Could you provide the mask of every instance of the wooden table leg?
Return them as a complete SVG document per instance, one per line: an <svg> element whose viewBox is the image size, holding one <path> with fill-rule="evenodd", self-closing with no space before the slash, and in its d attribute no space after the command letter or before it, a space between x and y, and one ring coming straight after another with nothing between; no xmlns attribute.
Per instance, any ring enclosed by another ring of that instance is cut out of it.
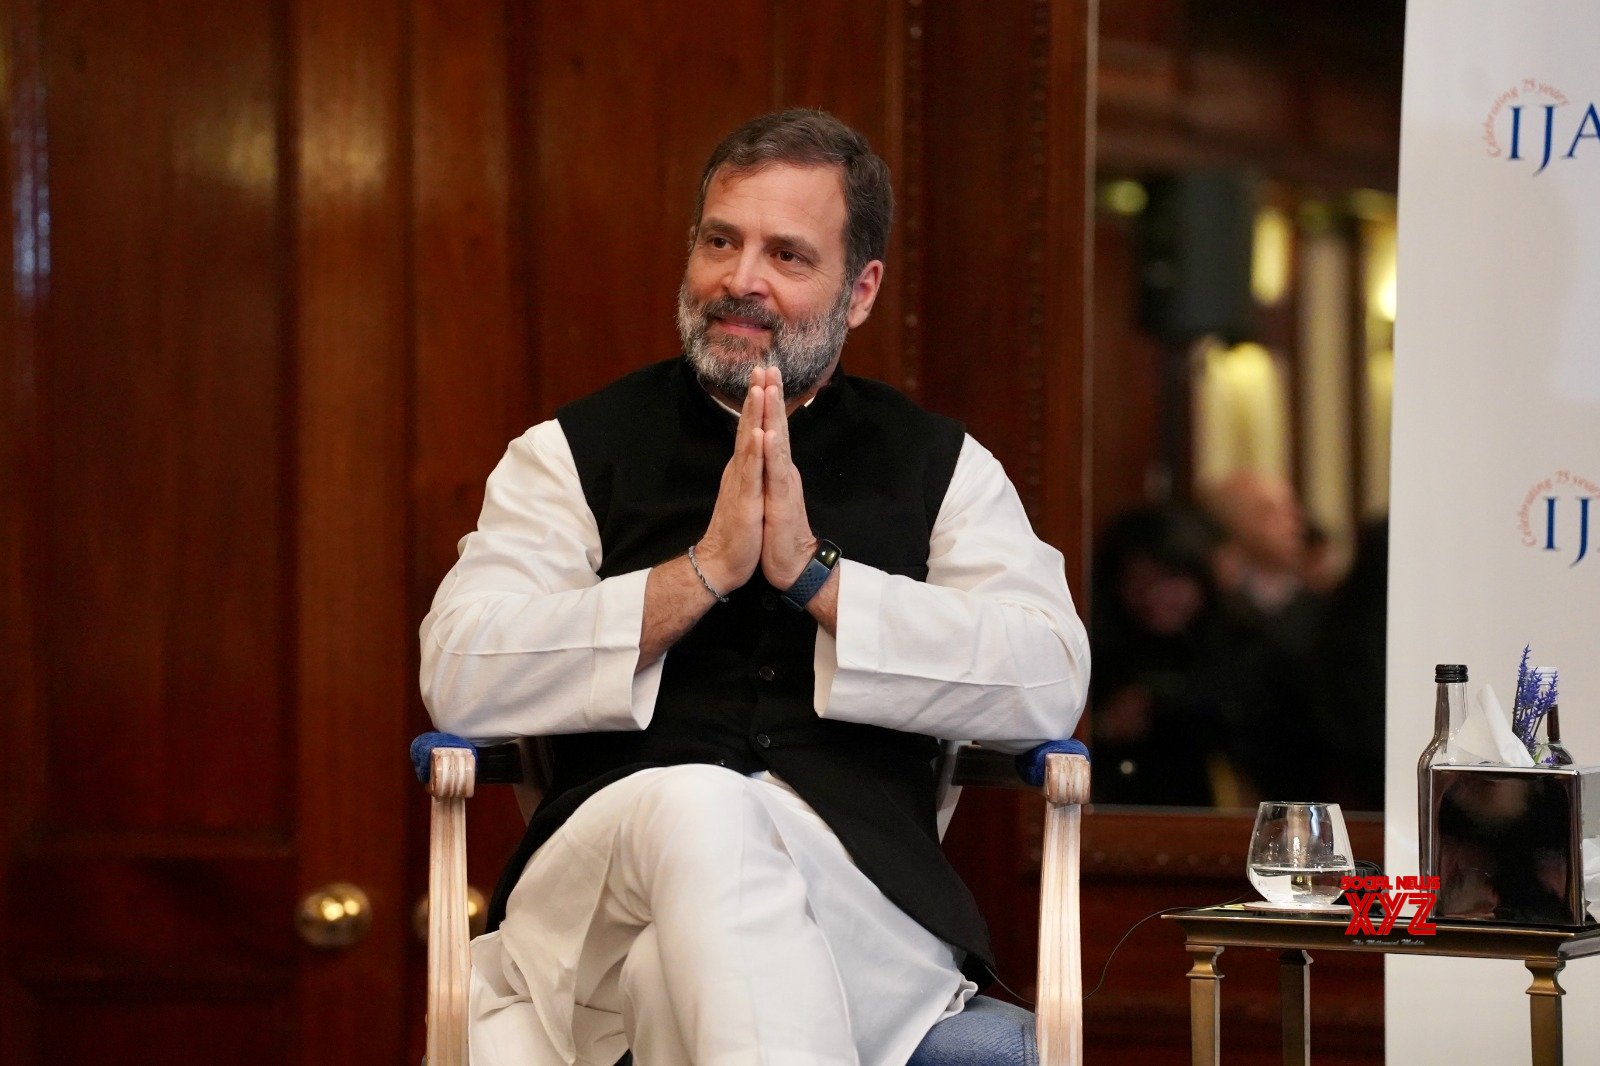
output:
<svg viewBox="0 0 1600 1066"><path fill-rule="evenodd" d="M1281 979L1283 1060L1286 1066L1310 1066L1310 1002L1309 969L1312 959L1305 950L1286 950L1281 953Z"/></svg>
<svg viewBox="0 0 1600 1066"><path fill-rule="evenodd" d="M1565 994L1556 977L1564 967L1565 959L1550 960L1525 960L1525 964L1533 976L1533 981L1527 990L1530 1001L1530 1013L1533 1066L1561 1066L1564 1060L1562 1006L1561 997Z"/></svg>
<svg viewBox="0 0 1600 1066"><path fill-rule="evenodd" d="M1220 981L1222 976L1217 969L1216 962L1223 949L1219 946L1190 944L1186 948L1193 962L1188 974L1190 982L1191 1056L1192 1066L1220 1066Z"/></svg>

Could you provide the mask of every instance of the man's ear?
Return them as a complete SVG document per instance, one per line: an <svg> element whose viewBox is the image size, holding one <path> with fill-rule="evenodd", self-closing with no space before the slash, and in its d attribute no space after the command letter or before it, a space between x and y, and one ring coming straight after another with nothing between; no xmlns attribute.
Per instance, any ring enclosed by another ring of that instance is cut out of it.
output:
<svg viewBox="0 0 1600 1066"><path fill-rule="evenodd" d="M849 327L853 329L866 321L870 314L883 277L884 263L880 260L873 260L866 264L853 282L849 311L847 319Z"/></svg>

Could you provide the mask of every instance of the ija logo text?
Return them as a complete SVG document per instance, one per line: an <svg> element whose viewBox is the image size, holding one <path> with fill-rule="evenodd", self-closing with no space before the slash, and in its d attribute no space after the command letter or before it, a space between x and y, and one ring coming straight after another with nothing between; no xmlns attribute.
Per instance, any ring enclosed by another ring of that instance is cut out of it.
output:
<svg viewBox="0 0 1600 1066"><path fill-rule="evenodd" d="M1588 558L1591 538L1591 517L1599 510L1595 506L1596 499L1600 499L1600 484L1565 469L1532 485L1523 496L1518 509L1518 531L1523 547L1557 554L1569 559L1568 566L1574 566Z"/></svg>

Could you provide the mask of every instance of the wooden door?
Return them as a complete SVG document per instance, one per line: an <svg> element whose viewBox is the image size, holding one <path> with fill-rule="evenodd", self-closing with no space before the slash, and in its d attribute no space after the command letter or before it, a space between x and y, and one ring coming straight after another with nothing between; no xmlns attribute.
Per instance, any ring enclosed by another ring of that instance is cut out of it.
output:
<svg viewBox="0 0 1600 1066"><path fill-rule="evenodd" d="M403 1022L405 737L413 682L406 591L406 355L402 242L401 15L394 5L337 0L295 6L278 0L171 0L158 6L86 0L7 0L3 5L8 204L3 331L3 661L6 752L0 1060L10 1063L393 1063L402 1060ZM342 952L311 948L296 934L295 905L312 888L333 880L358 884L370 898L371 931Z"/></svg>

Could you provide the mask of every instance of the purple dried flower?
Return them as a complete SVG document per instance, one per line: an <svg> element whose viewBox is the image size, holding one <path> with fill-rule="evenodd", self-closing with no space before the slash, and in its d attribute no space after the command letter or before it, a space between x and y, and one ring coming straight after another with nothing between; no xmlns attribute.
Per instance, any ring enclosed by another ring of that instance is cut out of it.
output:
<svg viewBox="0 0 1600 1066"><path fill-rule="evenodd" d="M1532 754L1538 744L1537 733L1539 724L1557 700L1557 673L1554 669L1534 670L1528 667L1532 647L1526 644L1519 664L1512 715L1512 729Z"/></svg>
<svg viewBox="0 0 1600 1066"><path fill-rule="evenodd" d="M1542 717L1557 703L1558 691L1558 671L1554 668L1549 668L1544 677L1544 684L1540 689L1534 701L1533 706L1536 716Z"/></svg>
<svg viewBox="0 0 1600 1066"><path fill-rule="evenodd" d="M1530 718L1538 689L1538 680L1528 666L1531 653L1531 645L1525 645L1519 665L1514 691L1512 714L1512 726L1515 733L1526 743L1531 743L1532 725Z"/></svg>

